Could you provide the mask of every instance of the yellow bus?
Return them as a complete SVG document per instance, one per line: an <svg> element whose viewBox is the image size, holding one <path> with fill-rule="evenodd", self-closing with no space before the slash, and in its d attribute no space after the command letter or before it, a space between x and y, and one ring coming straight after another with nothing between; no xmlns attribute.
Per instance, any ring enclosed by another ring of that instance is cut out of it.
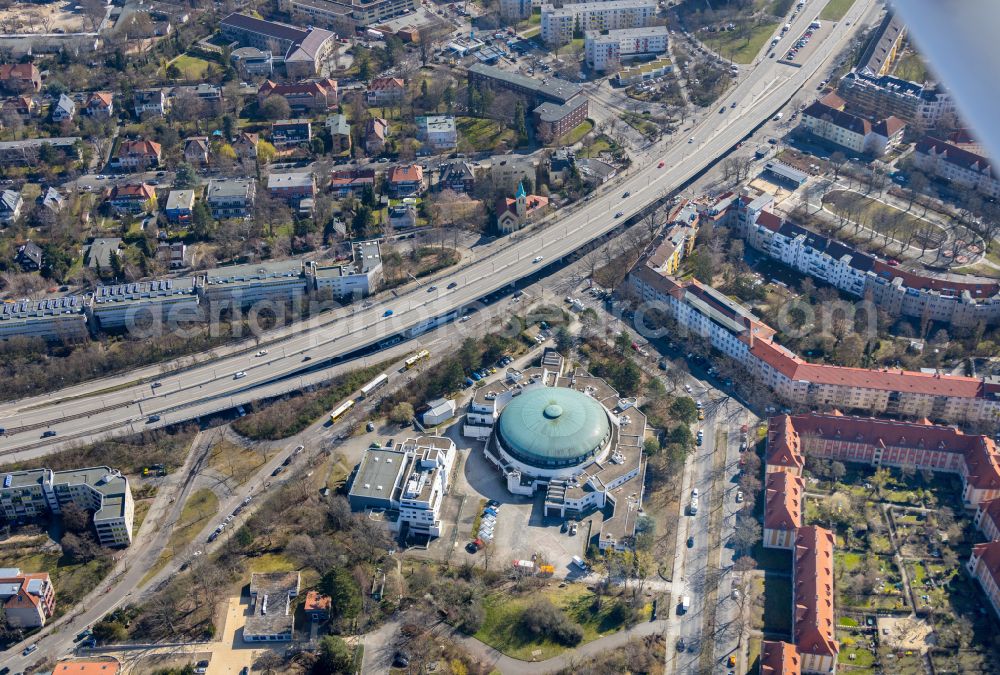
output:
<svg viewBox="0 0 1000 675"><path fill-rule="evenodd" d="M355 401L351 398L343 403L331 412L330 417L331 424L336 422L341 417L354 407Z"/></svg>
<svg viewBox="0 0 1000 675"><path fill-rule="evenodd" d="M404 367L408 370L416 366L422 360L429 358L430 354L428 350L424 349L411 356L404 361Z"/></svg>

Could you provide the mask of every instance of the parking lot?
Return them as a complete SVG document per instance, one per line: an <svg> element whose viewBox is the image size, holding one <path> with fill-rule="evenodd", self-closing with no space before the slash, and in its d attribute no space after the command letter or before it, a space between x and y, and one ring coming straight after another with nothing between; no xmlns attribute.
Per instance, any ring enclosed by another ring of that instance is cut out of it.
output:
<svg viewBox="0 0 1000 675"><path fill-rule="evenodd" d="M821 21L818 28L810 27L800 35L791 40L787 33L775 48L777 59L782 63L798 67L803 63L807 62L817 47L830 32L834 24L828 21Z"/></svg>

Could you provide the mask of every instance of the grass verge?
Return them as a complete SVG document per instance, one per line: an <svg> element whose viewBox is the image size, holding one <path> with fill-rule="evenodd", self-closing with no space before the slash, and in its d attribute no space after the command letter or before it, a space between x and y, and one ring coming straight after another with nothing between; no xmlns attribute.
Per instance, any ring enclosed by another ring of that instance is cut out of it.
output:
<svg viewBox="0 0 1000 675"><path fill-rule="evenodd" d="M739 36L737 31L731 31L712 34L705 34L700 37L710 49L722 57L730 59L735 63L746 64L752 63L765 43L773 36L778 27L778 23L762 23L750 29L749 37Z"/></svg>
<svg viewBox="0 0 1000 675"><path fill-rule="evenodd" d="M147 572L140 583L144 584L153 577L183 548L191 542L194 538L218 512L219 502L215 494L206 487L191 494L185 503L180 516L174 527L167 544L164 548L158 560Z"/></svg>
<svg viewBox="0 0 1000 675"><path fill-rule="evenodd" d="M856 0L830 0L821 12L819 16L820 20L835 21L839 21L853 5Z"/></svg>

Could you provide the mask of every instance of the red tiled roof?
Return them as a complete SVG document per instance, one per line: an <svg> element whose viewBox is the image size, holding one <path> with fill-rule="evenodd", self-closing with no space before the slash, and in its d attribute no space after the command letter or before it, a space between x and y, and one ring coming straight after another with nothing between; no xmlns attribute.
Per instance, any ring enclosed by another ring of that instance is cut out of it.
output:
<svg viewBox="0 0 1000 675"><path fill-rule="evenodd" d="M889 117L876 123L873 127L873 131L887 138L890 138L907 125L902 119L890 115Z"/></svg>
<svg viewBox="0 0 1000 675"><path fill-rule="evenodd" d="M117 185L112 188L111 195L111 199L126 198L140 198L144 200L151 200L155 195L155 191L153 187L147 184L144 183L140 184L131 184Z"/></svg>
<svg viewBox="0 0 1000 675"><path fill-rule="evenodd" d="M337 81L327 78L290 84L279 84L267 79L258 90L258 96L268 96L274 94L285 96L301 94L306 94L326 96L336 94L338 86Z"/></svg>
<svg viewBox="0 0 1000 675"><path fill-rule="evenodd" d="M304 605L304 611L329 611L331 607L331 598L328 596L320 594L314 590L307 591L307 593Z"/></svg>
<svg viewBox="0 0 1000 675"><path fill-rule="evenodd" d="M112 104L113 97L111 93L107 92L94 92L90 94L87 103L88 106L95 103L99 104L106 107Z"/></svg>
<svg viewBox="0 0 1000 675"><path fill-rule="evenodd" d="M1000 529L1000 498L996 498L980 502L979 508L983 513L983 519L987 518L993 522L994 526Z"/></svg>
<svg viewBox="0 0 1000 675"><path fill-rule="evenodd" d="M777 232L782 223L782 219L771 211L764 210L760 212L757 218L757 224L762 225L772 231Z"/></svg>
<svg viewBox="0 0 1000 675"><path fill-rule="evenodd" d="M926 136L916 143L915 149L917 153L943 155L942 159L947 162L967 169L980 172L993 177L993 172L990 160L983 156L969 151L935 137Z"/></svg>
<svg viewBox="0 0 1000 675"><path fill-rule="evenodd" d="M57 664L53 670L51 675L116 675L119 671L120 666L117 662L113 660L107 661L65 661Z"/></svg>
<svg viewBox="0 0 1000 675"><path fill-rule="evenodd" d="M831 92L819 99L820 103L834 109L843 110L846 105L846 101L835 92Z"/></svg>
<svg viewBox="0 0 1000 675"><path fill-rule="evenodd" d="M803 468L804 462L799 435L794 426L791 419L787 414L769 418L768 422L767 465L794 468L798 472Z"/></svg>
<svg viewBox="0 0 1000 675"><path fill-rule="evenodd" d="M0 80L34 80L39 78L40 74L38 69L34 64L28 63L22 63L20 64L0 64Z"/></svg>
<svg viewBox="0 0 1000 675"><path fill-rule="evenodd" d="M390 183L407 182L417 182L423 180L423 171L421 166L416 164L409 165L399 165L395 166L390 170L389 177Z"/></svg>
<svg viewBox="0 0 1000 675"><path fill-rule="evenodd" d="M375 78L367 89L370 91L375 91L401 89L405 86L404 80L400 78Z"/></svg>
<svg viewBox="0 0 1000 675"><path fill-rule="evenodd" d="M838 655L839 645L835 638L833 580L833 533L822 527L808 526L797 530L794 554L794 581L793 592L794 602L793 633L799 654Z"/></svg>
<svg viewBox="0 0 1000 675"><path fill-rule="evenodd" d="M795 645L780 641L763 641L761 646L760 671L761 675L801 675L801 661Z"/></svg>
<svg viewBox="0 0 1000 675"><path fill-rule="evenodd" d="M156 142L148 140L124 140L120 145L118 151L118 156L125 156L135 154L161 156L161 145Z"/></svg>
<svg viewBox="0 0 1000 675"><path fill-rule="evenodd" d="M802 525L802 494L804 487L804 482L799 476L786 472L778 471L767 474L765 489L765 503L764 528L780 530L795 530Z"/></svg>

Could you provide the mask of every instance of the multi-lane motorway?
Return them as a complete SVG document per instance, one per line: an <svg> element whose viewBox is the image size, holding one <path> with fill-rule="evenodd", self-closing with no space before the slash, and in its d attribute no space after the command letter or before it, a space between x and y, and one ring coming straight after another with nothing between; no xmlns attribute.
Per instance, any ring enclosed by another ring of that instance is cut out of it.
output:
<svg viewBox="0 0 1000 675"><path fill-rule="evenodd" d="M535 272L604 233L684 183L727 152L787 102L803 84L844 43L851 30L843 21L800 69L763 59L719 104L726 112L710 115L674 140L669 148L656 146L638 158L620 182L593 193L585 203L559 213L550 224L510 239L451 276L433 292L423 286L373 307L344 309L284 331L290 336L270 344L266 355L256 357L254 351L214 359L174 375L167 374L156 381L122 386L123 377L112 381L99 380L74 389L72 398L58 392L41 398L7 404L0 408L0 425L8 431L0 440L0 450L8 451L56 445L65 439L130 432L147 426L148 417L158 414L157 426L189 419L218 405L217 401L245 392L245 398L255 398L257 388L293 374L317 362L357 351L428 319L473 303L515 280ZM818 3L799 17L792 33L806 26L820 9ZM861 1L851 12L858 16L871 3ZM44 431L56 432L54 436L42 438Z"/></svg>

